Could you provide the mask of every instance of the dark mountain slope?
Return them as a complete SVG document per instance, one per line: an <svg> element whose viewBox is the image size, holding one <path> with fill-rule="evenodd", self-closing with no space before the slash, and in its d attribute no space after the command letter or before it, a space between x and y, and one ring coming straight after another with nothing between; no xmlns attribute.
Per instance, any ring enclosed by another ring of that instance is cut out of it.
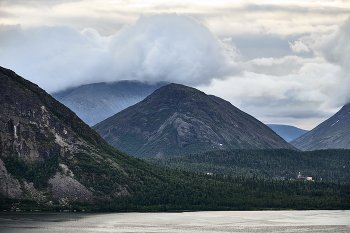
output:
<svg viewBox="0 0 350 233"><path fill-rule="evenodd" d="M93 127L108 143L125 152L136 157L169 157L198 152L216 149L237 148L293 148L268 127L251 116L241 111L226 101L215 96L211 96L192 88L183 85L175 84L170 84L160 88L139 103L124 110L98 124Z"/></svg>
<svg viewBox="0 0 350 233"><path fill-rule="evenodd" d="M296 139L290 142L293 145L297 148L304 151L316 150L325 149L350 149L350 103L341 108L338 112L328 119L307 133Z"/></svg>
<svg viewBox="0 0 350 233"><path fill-rule="evenodd" d="M91 126L96 124L105 119L130 106L142 100L147 96L160 87L167 83L160 83L152 85L136 81L117 81L119 82L107 83L97 83L85 85L54 93L51 95L72 110L86 123Z"/></svg>
<svg viewBox="0 0 350 233"><path fill-rule="evenodd" d="M295 139L308 132L309 131L305 130L293 126L285 125L271 124L267 124L268 128L269 127L286 141L289 142Z"/></svg>
<svg viewBox="0 0 350 233"><path fill-rule="evenodd" d="M9 197L24 197L41 201L56 200L62 204L74 201L92 201L100 190L93 188L97 185L90 182L94 179L97 180L101 179L101 170L89 168L93 163L112 170L116 174L120 174L125 177L123 167L119 162L127 156L116 151L111 154L108 150L108 145L99 135L77 117L73 112L50 96L36 85L20 77L10 70L0 67L0 163L1 177L0 193ZM126 188L117 182L110 188L108 196L114 192L124 194L128 193ZM103 189L103 184L99 187Z"/></svg>

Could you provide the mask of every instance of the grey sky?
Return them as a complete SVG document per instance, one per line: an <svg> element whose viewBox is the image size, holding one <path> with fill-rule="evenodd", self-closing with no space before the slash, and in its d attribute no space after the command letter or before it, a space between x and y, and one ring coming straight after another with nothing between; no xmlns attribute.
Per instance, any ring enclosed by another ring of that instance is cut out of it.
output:
<svg viewBox="0 0 350 233"><path fill-rule="evenodd" d="M50 92L60 90L71 86L104 81L115 81L125 79L137 79L149 82L166 81L194 86L208 93L222 97L265 123L289 124L306 129L311 129L334 113L344 104L350 101L350 54L349 42L350 38L350 1L229 1L225 0L207 1L184 1L98 0L4 1L0 0L0 65L11 69Z"/></svg>

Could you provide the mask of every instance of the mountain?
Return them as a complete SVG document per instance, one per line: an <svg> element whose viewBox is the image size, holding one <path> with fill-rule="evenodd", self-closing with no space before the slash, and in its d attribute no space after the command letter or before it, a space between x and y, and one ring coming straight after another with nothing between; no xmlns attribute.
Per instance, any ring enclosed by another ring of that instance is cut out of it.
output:
<svg viewBox="0 0 350 233"><path fill-rule="evenodd" d="M97 83L84 85L77 87L54 93L52 93L52 96L75 112L84 122L91 126L96 124L101 121L130 106L142 100L147 96L160 87L167 83L158 83L153 85L144 83L137 81L117 81L119 82L105 83Z"/></svg>
<svg viewBox="0 0 350 233"><path fill-rule="evenodd" d="M308 130L304 130L296 127L287 125L271 124L267 124L268 128L269 127L276 133L280 136L286 141L289 142L295 139L308 132Z"/></svg>
<svg viewBox="0 0 350 233"><path fill-rule="evenodd" d="M37 86L17 75L13 71L0 67L0 123L0 178L1 182L0 193L8 197L17 198L27 198L41 202L55 201L63 205L75 201L93 201L96 195L101 195L101 190L105 185L96 186L97 182L92 184L91 180L101 180L101 170L93 168L98 164L102 168L110 169L113 174L117 174L123 177L125 172L120 162L127 156L116 150L112 153L108 151L108 145L97 133L77 117L77 115ZM117 182L110 187L110 193L103 192L106 197L117 195L124 195L128 194L125 184Z"/></svg>
<svg viewBox="0 0 350 233"><path fill-rule="evenodd" d="M177 84L170 84L160 88L140 102L99 123L93 127L109 144L127 153L136 157L170 157L203 151L231 148L253 148L257 149L268 148L287 148L292 149L293 147L282 139L268 127L256 119L238 109L228 102L218 97L206 94L193 88Z"/></svg>
<svg viewBox="0 0 350 233"><path fill-rule="evenodd" d="M283 208L345 209L350 208L349 201L350 195L340 190L350 190L347 184L309 182L302 185L294 183L248 177L233 178L203 175L166 169L149 164L121 152L108 145L99 135L81 120L70 110L37 86L17 75L13 71L0 67L0 210L42 210L133 211L231 210Z"/></svg>
<svg viewBox="0 0 350 233"><path fill-rule="evenodd" d="M316 127L307 133L296 139L290 142L293 145L297 148L301 150L306 151L324 149L334 149L339 148L350 149L350 103L343 106L338 112L328 119L320 124Z"/></svg>

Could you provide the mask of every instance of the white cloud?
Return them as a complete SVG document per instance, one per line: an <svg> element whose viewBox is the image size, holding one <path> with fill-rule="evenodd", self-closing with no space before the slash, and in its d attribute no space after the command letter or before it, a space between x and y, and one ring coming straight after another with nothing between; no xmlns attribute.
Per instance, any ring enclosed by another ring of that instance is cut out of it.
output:
<svg viewBox="0 0 350 233"><path fill-rule="evenodd" d="M106 51L105 46L109 39L100 37L94 29L87 29L81 32L71 28L63 26L59 27L42 27L32 28L24 30L18 26L1 27L0 32L0 64L5 67L12 69L19 74L37 84L48 91L52 91L62 89L69 86L81 84L96 77L98 71L93 68L103 65L103 60L106 56Z"/></svg>
<svg viewBox="0 0 350 233"><path fill-rule="evenodd" d="M303 52L309 52L310 50L303 42L299 41L295 41L294 43L289 43L291 48L293 51L298 53Z"/></svg>
<svg viewBox="0 0 350 233"><path fill-rule="evenodd" d="M202 83L209 83L211 79L216 78L224 77L227 72L235 72L233 64L229 64L230 60L227 47L222 43L203 25L191 18L183 15L171 14L164 15L157 15L149 17L143 16L132 26L126 27L113 36L110 45L112 52L114 67L114 72L125 78L132 79L137 79L145 81L158 81L162 80L172 82L178 82L190 85ZM228 51L234 54L234 50Z"/></svg>
<svg viewBox="0 0 350 233"><path fill-rule="evenodd" d="M115 34L109 37L102 37L93 29L85 29L81 31L66 26L46 27L39 27L23 29L19 26L2 26L0 32L0 63L4 66L12 69L50 92L72 86L95 82L134 79L150 82L164 81L181 83L189 85L195 85L201 83L209 83L212 78L224 78L228 73L232 75L237 70L231 58L236 57L234 48L221 42L203 25L188 16L173 14L163 14L147 17L142 15L134 25L126 26Z"/></svg>
<svg viewBox="0 0 350 233"><path fill-rule="evenodd" d="M350 17L345 23L341 25L337 31L328 36L324 36L321 41L317 41L315 45L314 44L314 49L319 50L324 56L327 60L333 63L338 64L344 68L350 70L350 42L349 44L350 38Z"/></svg>
<svg viewBox="0 0 350 233"><path fill-rule="evenodd" d="M327 34L314 33L308 36L305 36L299 39L296 43L303 43L309 47L313 52L316 56L324 58L328 62L339 68L339 71L337 71L335 76L332 80L337 83L337 91L333 93L335 94L330 96L331 101L335 106L339 106L350 102L350 43L349 45L350 37L350 18L338 27L333 33Z"/></svg>
<svg viewBox="0 0 350 233"><path fill-rule="evenodd" d="M225 80L214 80L210 86L199 86L198 88L205 92L219 96L229 101L236 106L263 121L266 123L280 123L296 125L306 129L310 129L325 119L329 117L338 109L333 106L338 106L333 97L337 95L340 86L342 86L342 80L338 75L341 71L340 67L336 65L328 63L319 59L305 59L294 57L288 57L284 59L257 59L249 62L263 64L272 69L285 61L288 65L291 59L295 59L294 63L303 61L295 72L283 75L268 74L258 73L250 71L245 72L241 75L232 77ZM313 120L306 120L309 118L315 119Z"/></svg>

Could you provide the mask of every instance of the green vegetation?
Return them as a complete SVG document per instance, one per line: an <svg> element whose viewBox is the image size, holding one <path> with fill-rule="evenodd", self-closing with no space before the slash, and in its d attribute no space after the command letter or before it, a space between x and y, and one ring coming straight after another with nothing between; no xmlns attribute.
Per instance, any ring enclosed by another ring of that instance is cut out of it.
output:
<svg viewBox="0 0 350 233"><path fill-rule="evenodd" d="M6 167L7 171L13 175L16 179L22 180L24 179L29 182L33 183L35 188L48 188L48 182L49 178L55 174L59 167L59 155L55 155L44 161L39 161L31 163L26 162L22 160L17 157L10 157L2 158Z"/></svg>
<svg viewBox="0 0 350 233"><path fill-rule="evenodd" d="M320 181L315 182L268 179L255 176L233 176L197 174L192 172L178 171L148 164L139 159L133 158L125 154L121 153L106 145L102 145L99 149L105 152L104 157L96 158L90 154L77 154L74 159L59 158L61 161L74 171L75 176L82 184L95 190L95 203L72 203L68 206L62 206L57 203L50 206L42 205L26 200L0 198L0 209L10 209L16 202L21 202L20 209L39 209L50 210L71 209L97 211L172 211L195 210L241 210L286 209L350 209L350 184ZM109 161L118 161L118 165L124 169L114 168ZM119 195L124 186L128 193L127 195ZM11 170L18 177L24 177L19 171Z"/></svg>
<svg viewBox="0 0 350 233"><path fill-rule="evenodd" d="M252 150L248 149L240 150L222 150L206 152L178 157L159 159L144 159L148 162L165 167L181 170L203 173L224 174L224 175L255 176L267 178L295 179L299 171L303 176L311 176L315 180L333 181L346 182L350 183L350 150L339 149L337 150L324 150L303 152L299 152L294 150L280 149Z"/></svg>

